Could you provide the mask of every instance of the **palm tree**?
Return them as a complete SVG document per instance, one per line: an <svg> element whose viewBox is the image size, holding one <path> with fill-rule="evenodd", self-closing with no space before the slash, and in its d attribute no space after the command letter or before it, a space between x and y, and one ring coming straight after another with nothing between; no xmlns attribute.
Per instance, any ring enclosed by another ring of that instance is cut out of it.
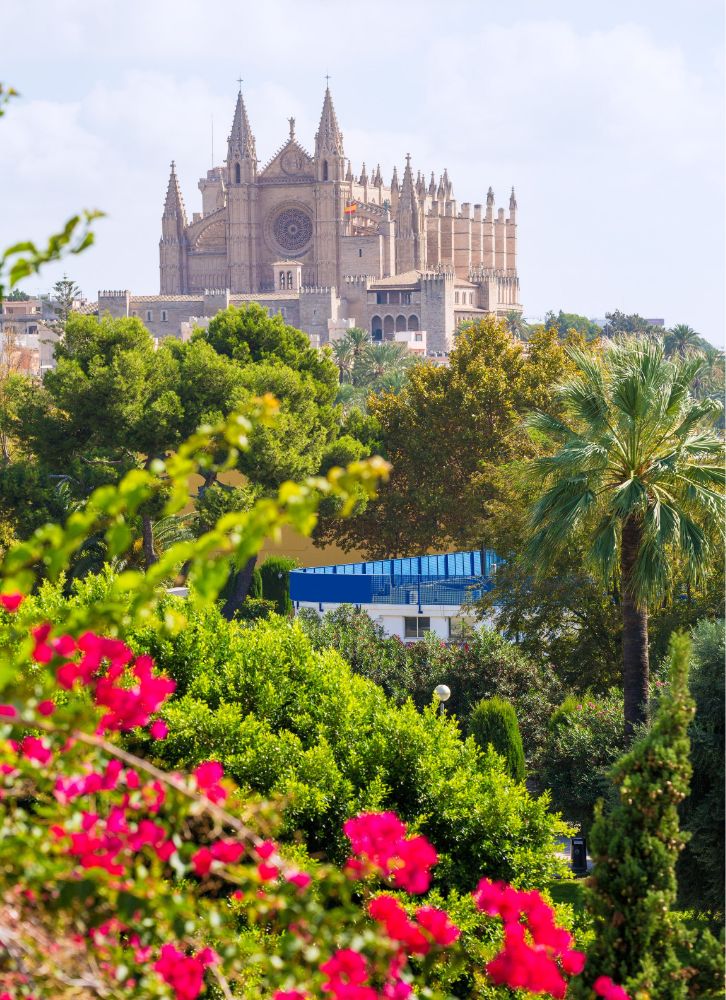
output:
<svg viewBox="0 0 726 1000"><path fill-rule="evenodd" d="M520 311L514 310L510 310L505 315L504 320L508 332L513 338L525 340L528 327Z"/></svg>
<svg viewBox="0 0 726 1000"><path fill-rule="evenodd" d="M387 384L400 383L405 373L416 360L415 356L410 352L405 344L388 341L369 344L356 367L355 384L364 385L375 391L379 391Z"/></svg>
<svg viewBox="0 0 726 1000"><path fill-rule="evenodd" d="M695 330L686 324L678 324L667 331L665 339L665 347L666 355L670 357L676 354L685 357L686 355L699 347L701 339Z"/></svg>
<svg viewBox="0 0 726 1000"><path fill-rule="evenodd" d="M345 384L351 382L355 360L355 356L353 346L348 339L345 337L340 340L334 342L332 346L333 358L339 370L341 383Z"/></svg>
<svg viewBox="0 0 726 1000"><path fill-rule="evenodd" d="M530 469L545 489L530 511L530 538L526 555L535 566L542 566L578 532L590 538L590 556L606 581L618 575L621 595L623 675L626 736L647 718L648 680L648 606L668 591L673 560L682 559L691 582L702 579L712 557L712 541L721 530L724 506L723 443L711 428L722 404L710 399L695 400L689 391L705 360L700 357L666 359L662 343L643 339L623 339L610 344L599 356L575 348L568 351L580 371L558 390L565 414L561 421L540 412L530 416L528 424L560 441L560 449L554 455L534 460Z"/></svg>

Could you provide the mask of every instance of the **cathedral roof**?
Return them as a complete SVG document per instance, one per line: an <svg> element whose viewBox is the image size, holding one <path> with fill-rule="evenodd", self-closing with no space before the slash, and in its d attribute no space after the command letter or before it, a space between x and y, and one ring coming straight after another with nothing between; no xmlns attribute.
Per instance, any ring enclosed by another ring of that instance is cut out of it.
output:
<svg viewBox="0 0 726 1000"><path fill-rule="evenodd" d="M343 145L343 137L339 127L330 92L329 87L326 88L318 132L316 134L316 153L330 153L344 156Z"/></svg>
<svg viewBox="0 0 726 1000"><path fill-rule="evenodd" d="M387 288L408 287L416 285L420 282L421 272L417 270L412 270L403 273L372 281L370 285L370 289Z"/></svg>

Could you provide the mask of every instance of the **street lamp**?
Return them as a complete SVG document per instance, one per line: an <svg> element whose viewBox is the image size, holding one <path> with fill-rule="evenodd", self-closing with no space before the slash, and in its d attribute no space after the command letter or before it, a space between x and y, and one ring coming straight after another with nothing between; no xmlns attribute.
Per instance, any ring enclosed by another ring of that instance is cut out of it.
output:
<svg viewBox="0 0 726 1000"><path fill-rule="evenodd" d="M444 684L440 684L435 688L433 693L435 698L439 701L440 707L440 713L444 715L445 709L445 703L450 698L451 694L450 688Z"/></svg>

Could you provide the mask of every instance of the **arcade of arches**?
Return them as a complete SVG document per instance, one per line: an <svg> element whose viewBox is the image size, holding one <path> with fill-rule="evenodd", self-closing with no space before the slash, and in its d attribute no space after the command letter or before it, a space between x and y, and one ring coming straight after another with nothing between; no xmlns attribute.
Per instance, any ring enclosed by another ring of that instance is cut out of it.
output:
<svg viewBox="0 0 726 1000"><path fill-rule="evenodd" d="M373 340L393 339L394 332L407 331L416 331L420 330L418 317L414 313L407 318L401 314L395 317L392 315L388 314L382 317L377 315L372 317L371 324L371 334Z"/></svg>

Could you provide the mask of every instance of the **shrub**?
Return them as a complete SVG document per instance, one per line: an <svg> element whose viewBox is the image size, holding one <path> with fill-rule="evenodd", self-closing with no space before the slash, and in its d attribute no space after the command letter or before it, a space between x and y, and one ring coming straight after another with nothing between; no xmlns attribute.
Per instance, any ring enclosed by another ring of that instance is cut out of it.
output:
<svg viewBox="0 0 726 1000"><path fill-rule="evenodd" d="M554 806L570 821L579 825L586 834L592 824L595 805L599 798L609 796L612 787L608 775L608 770L624 749L622 694L615 690L604 696L582 697L570 696L553 712L538 777L544 787L550 789Z"/></svg>
<svg viewBox="0 0 726 1000"><path fill-rule="evenodd" d="M485 751L489 745L505 760L507 774L520 783L525 779L525 759L516 714L512 705L499 697L489 699L482 699L473 710L468 720L468 731L478 745Z"/></svg>
<svg viewBox="0 0 726 1000"><path fill-rule="evenodd" d="M678 867L679 897L682 904L712 910L722 917L724 910L724 860L726 849L724 842L724 621L701 621L693 631L693 664L690 681L691 692L696 704L696 714L689 730L693 771L690 794L681 807L681 820L690 834L690 838L680 858Z"/></svg>
<svg viewBox="0 0 726 1000"><path fill-rule="evenodd" d="M431 704L433 690L439 683L446 683L453 692L447 706L448 714L455 714L465 729L472 708L483 698L498 696L512 703L516 712L527 762L531 768L537 769L546 739L551 713L562 697L562 691L554 674L522 654L516 646L495 633L484 629L478 630L468 643L447 645L431 633L419 642L406 645L396 638L388 638L365 612L356 611L351 605L344 605L319 617L314 611L297 616L317 649L336 648L355 671L380 683L386 692L398 701L411 697L418 708Z"/></svg>
<svg viewBox="0 0 726 1000"><path fill-rule="evenodd" d="M260 567L260 574L262 590L262 597L266 600L274 602L277 613L281 615L288 615L292 613L292 603L290 597L289 575L291 570L297 566L297 561L283 556L268 556Z"/></svg>
<svg viewBox="0 0 726 1000"><path fill-rule="evenodd" d="M437 716L432 706L421 714L410 701L396 707L376 684L354 674L333 649L316 650L299 625L276 617L247 626L225 622L214 608L199 613L185 608L187 626L172 639L157 640L152 629L134 635L134 644L151 652L160 666L177 681L177 693L164 711L171 733L154 751L170 767L189 767L210 756L220 761L247 794L283 797L283 835L290 839L300 830L309 849L340 860L346 847L340 832L343 819L360 809L393 809L432 839L442 858L438 875L441 886L468 887L472 869L525 884L542 884L556 867L550 848L557 821L548 811L548 796L535 800L506 774L504 764L493 752L482 753L471 740L462 740L456 719Z"/></svg>
<svg viewBox="0 0 726 1000"><path fill-rule="evenodd" d="M591 851L596 861L585 900L594 922L594 933L583 983L575 985L574 996L592 996L588 989L601 975L613 975L634 997L651 996L663 1000L683 1000L692 995L718 996L710 990L724 961L715 956L711 986L705 968L700 969L703 988L692 989L698 970L684 963L684 953L693 948L695 940L672 911L676 898L676 860L685 840L679 832L678 807L687 794L690 774L688 727L693 717L693 704L688 691L690 641L682 634L672 637L669 686L663 694L651 728L613 768L610 776L617 793L617 804L606 813L599 805L591 835ZM713 939L706 933L696 946L704 958Z"/></svg>
<svg viewBox="0 0 726 1000"><path fill-rule="evenodd" d="M254 599L262 599L263 597L262 577L259 567L255 567L253 571L247 597Z"/></svg>

